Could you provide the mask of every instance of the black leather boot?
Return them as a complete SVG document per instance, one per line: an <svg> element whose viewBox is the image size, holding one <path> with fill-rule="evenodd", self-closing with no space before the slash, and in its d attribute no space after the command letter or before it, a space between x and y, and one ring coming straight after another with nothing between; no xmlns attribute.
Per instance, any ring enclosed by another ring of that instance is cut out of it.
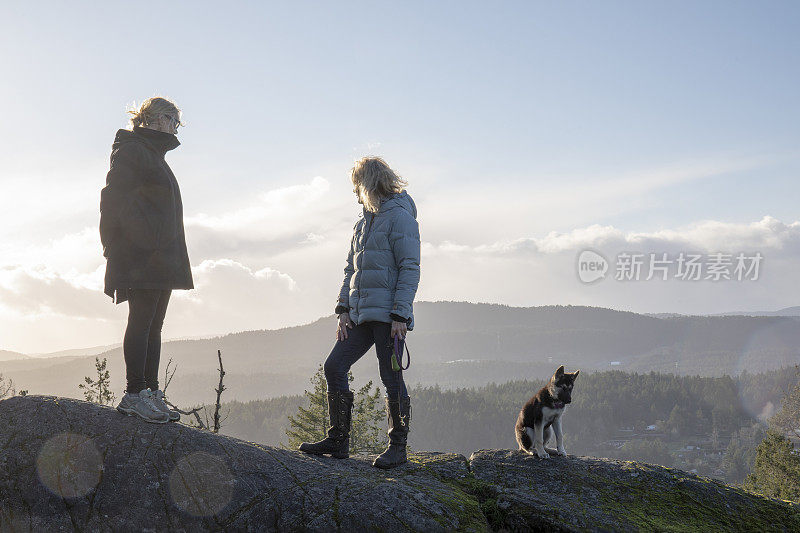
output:
<svg viewBox="0 0 800 533"><path fill-rule="evenodd" d="M352 391L328 391L328 407L331 426L325 439L314 443L301 443L299 449L304 452L317 455L328 454L335 458L349 458L349 437L351 426L351 419L354 396Z"/></svg>
<svg viewBox="0 0 800 533"><path fill-rule="evenodd" d="M411 413L410 398L404 397L399 400L386 398L386 406L389 423L388 437L389 435L389 444L386 450L374 460L373 466L384 469L388 469L398 466L407 462L407 454L406 450L407 438L410 428Z"/></svg>

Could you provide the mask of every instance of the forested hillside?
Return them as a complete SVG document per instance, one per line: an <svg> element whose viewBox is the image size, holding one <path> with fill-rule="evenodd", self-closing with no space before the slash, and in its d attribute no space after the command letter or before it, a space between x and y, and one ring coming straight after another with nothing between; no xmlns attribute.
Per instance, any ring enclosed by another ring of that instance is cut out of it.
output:
<svg viewBox="0 0 800 533"><path fill-rule="evenodd" d="M786 392L797 379L794 368L759 374L744 374L738 377L691 377L654 373L641 374L616 371L580 374L571 403L564 416L565 441L568 453L641 460L689 469L733 482L741 482L749 471L753 456L764 431L758 417L771 415ZM515 381L486 387L449 390L438 387L416 387L412 389L413 409L411 444L416 449L433 449L466 453L483 448L516 448L513 427L519 408L543 383L529 381ZM235 402L224 406L230 411L222 433L274 446L285 442L286 419L304 400L302 395L243 403Z"/></svg>

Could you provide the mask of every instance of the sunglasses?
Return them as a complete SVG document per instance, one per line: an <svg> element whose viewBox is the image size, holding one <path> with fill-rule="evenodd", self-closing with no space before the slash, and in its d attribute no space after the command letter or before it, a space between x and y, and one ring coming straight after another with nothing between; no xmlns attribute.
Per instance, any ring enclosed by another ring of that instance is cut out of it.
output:
<svg viewBox="0 0 800 533"><path fill-rule="evenodd" d="M181 124L179 119L173 116L168 114L164 114L165 117L175 124L175 129L182 125Z"/></svg>

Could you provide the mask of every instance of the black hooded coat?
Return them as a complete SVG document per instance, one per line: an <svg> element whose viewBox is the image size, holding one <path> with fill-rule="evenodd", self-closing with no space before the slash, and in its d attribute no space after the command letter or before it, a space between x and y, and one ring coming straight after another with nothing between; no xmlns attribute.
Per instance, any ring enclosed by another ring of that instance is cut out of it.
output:
<svg viewBox="0 0 800 533"><path fill-rule="evenodd" d="M131 131L122 129L117 132L113 145L105 187L101 191L100 213L100 234L104 255L107 259L105 278L105 293L120 303L127 299L127 289L193 289L193 282L185 239L181 194L176 178L165 160L165 153L180 145L175 135L137 126Z"/></svg>

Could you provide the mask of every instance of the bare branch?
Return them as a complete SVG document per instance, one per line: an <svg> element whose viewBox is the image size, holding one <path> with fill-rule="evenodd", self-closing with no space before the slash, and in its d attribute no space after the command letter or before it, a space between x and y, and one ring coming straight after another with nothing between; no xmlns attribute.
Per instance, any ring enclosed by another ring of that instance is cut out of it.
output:
<svg viewBox="0 0 800 533"><path fill-rule="evenodd" d="M12 396L16 395L16 391L13 382L12 378L6 378L0 373L0 399L4 398L7 396Z"/></svg>
<svg viewBox="0 0 800 533"><path fill-rule="evenodd" d="M198 407L188 411L184 411L176 406L168 400L164 399L165 403L171 408L178 412L182 415L187 416L195 416L196 419L201 430L202 429L207 429L207 420L205 425L199 415L199 411L204 410L203 406Z"/></svg>
<svg viewBox="0 0 800 533"><path fill-rule="evenodd" d="M214 433L218 433L221 425L220 417L221 401L221 396L225 388L223 381L225 374L222 361L221 352L222 351L218 350L219 372L219 382L218 386L215 390L216 396L215 408L213 418L214 425L213 430Z"/></svg>
<svg viewBox="0 0 800 533"><path fill-rule="evenodd" d="M162 390L166 394L167 389L173 378L177 370L177 364L173 364L173 358L169 358L169 360L166 366L164 380L164 384ZM172 371L170 374L170 368L172 365Z"/></svg>
<svg viewBox="0 0 800 533"><path fill-rule="evenodd" d="M214 433L218 433L222 424L227 418L227 414L223 417L220 416L221 408L221 398L222 392L226 390L223 381L225 373L222 361L221 351L218 349L219 373L219 382L218 386L215 390L216 394L216 400L213 418L213 428L210 422L208 410L204 405L187 411L179 408L174 404L165 398L164 400L167 405L182 415L194 417L200 429L211 429ZM163 389L165 393L177 370L177 364L170 358L165 369Z"/></svg>

